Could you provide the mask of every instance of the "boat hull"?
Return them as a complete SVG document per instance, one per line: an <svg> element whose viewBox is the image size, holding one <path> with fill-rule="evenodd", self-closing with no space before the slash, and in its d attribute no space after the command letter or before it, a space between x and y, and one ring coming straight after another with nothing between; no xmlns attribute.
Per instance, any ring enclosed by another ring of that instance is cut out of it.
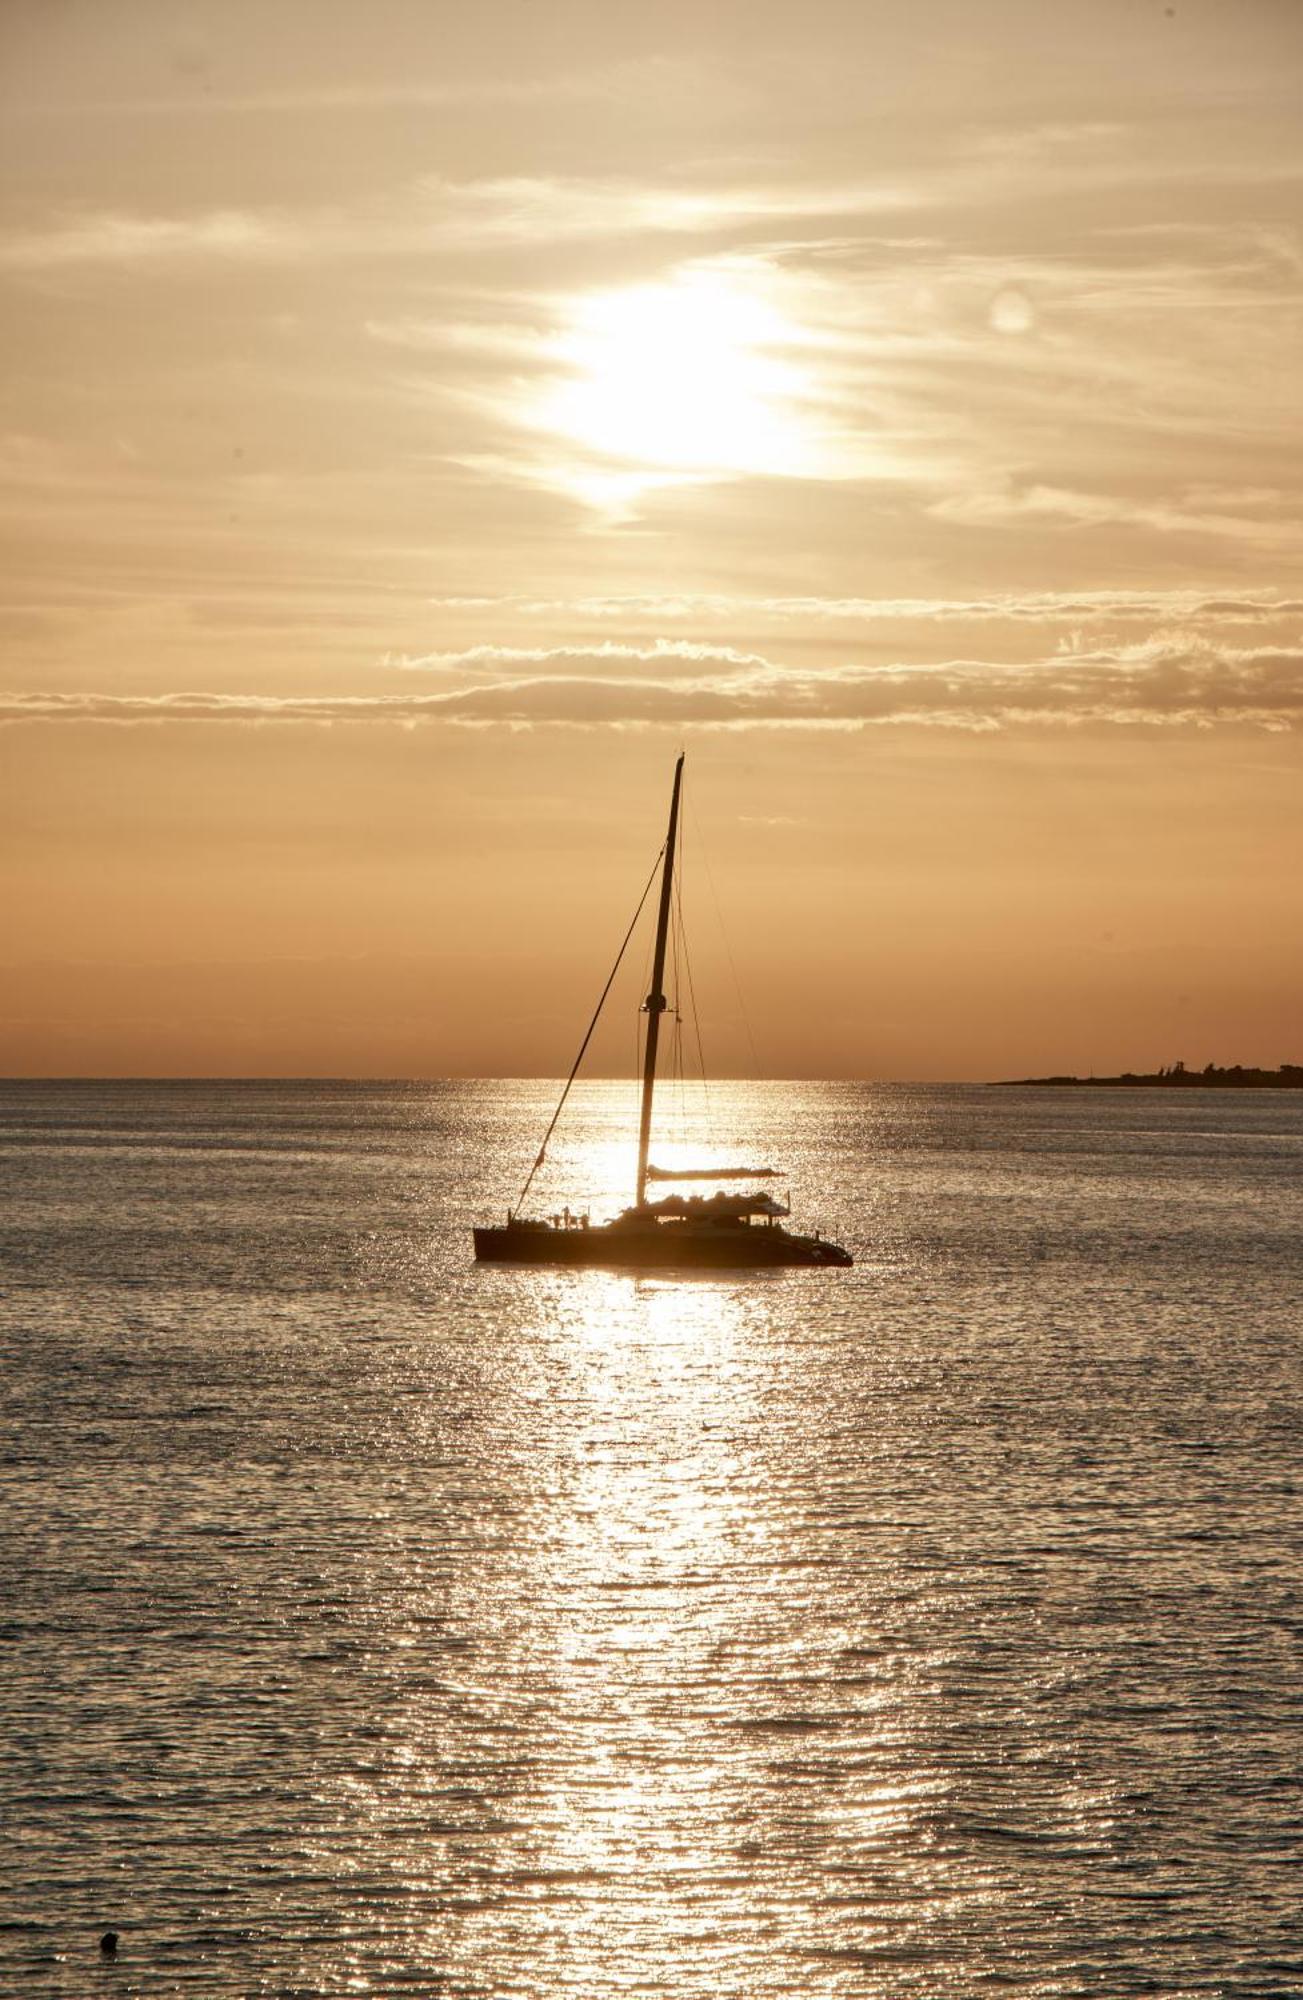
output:
<svg viewBox="0 0 1303 2000"><path fill-rule="evenodd" d="M486 1263L628 1270L818 1268L850 1266L853 1258L841 1246L818 1237L800 1236L775 1227L663 1224L632 1227L619 1223L586 1228L558 1228L546 1223L514 1222L504 1226L474 1228L475 1260Z"/></svg>

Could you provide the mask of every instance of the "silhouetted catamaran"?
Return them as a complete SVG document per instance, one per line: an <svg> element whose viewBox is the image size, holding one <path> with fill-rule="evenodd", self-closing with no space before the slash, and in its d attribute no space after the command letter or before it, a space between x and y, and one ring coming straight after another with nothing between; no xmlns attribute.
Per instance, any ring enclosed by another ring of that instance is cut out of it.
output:
<svg viewBox="0 0 1303 2000"><path fill-rule="evenodd" d="M647 1199L647 1182L766 1179L776 1176L774 1167L699 1168L678 1172L649 1164L660 1020L667 1007L663 986L678 832L683 755L675 765L667 837L663 855L651 988L643 1007L647 1017L634 1203L610 1222L590 1226L587 1216L566 1211L559 1217L531 1219L519 1211L540 1166L654 878L655 869L624 940L530 1174L504 1225L474 1228L475 1258L484 1262L595 1267L636 1271L681 1268L738 1269L801 1266L849 1266L853 1260L845 1248L818 1235L798 1235L781 1226L791 1207L767 1193L670 1194L659 1200Z"/></svg>

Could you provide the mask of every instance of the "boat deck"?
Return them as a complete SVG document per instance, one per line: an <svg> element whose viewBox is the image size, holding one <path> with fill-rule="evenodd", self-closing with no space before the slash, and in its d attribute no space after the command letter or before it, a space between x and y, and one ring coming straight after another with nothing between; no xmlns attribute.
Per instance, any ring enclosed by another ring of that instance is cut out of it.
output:
<svg viewBox="0 0 1303 2000"><path fill-rule="evenodd" d="M474 1229L475 1257L481 1262L638 1270L683 1268L736 1269L849 1266L853 1258L840 1246L821 1237L792 1234L771 1220L755 1225L736 1217L705 1219L629 1214L611 1223L594 1226L557 1226L547 1221L514 1220L504 1225Z"/></svg>

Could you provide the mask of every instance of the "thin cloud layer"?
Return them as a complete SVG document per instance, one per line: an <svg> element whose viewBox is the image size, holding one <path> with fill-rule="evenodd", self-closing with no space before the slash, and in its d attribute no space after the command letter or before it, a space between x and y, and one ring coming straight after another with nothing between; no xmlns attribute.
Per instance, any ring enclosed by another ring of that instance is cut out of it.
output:
<svg viewBox="0 0 1303 2000"><path fill-rule="evenodd" d="M475 648L471 654L410 663L444 672L472 668L495 676L431 694L310 697L197 693L127 696L100 694L16 694L0 697L0 721L7 723L192 724L447 724L527 726L814 727L849 729L888 723L982 731L1020 724L1169 726L1247 724L1274 730L1296 728L1303 713L1303 649L1226 648L1176 635L1158 635L1130 648L1062 654L1031 667L961 659L923 668L846 665L812 674L752 655L668 646L642 652L632 647L538 650Z"/></svg>
<svg viewBox="0 0 1303 2000"><path fill-rule="evenodd" d="M166 213L85 208L73 221L56 216L43 228L0 228L0 268L33 272L80 265L130 265L173 259L400 258L471 249L481 254L535 245L667 236L689 239L813 219L862 218L915 208L923 197L906 189L855 185L794 191L757 185L698 187L632 182L611 177L590 180L517 176L461 181L431 175L368 204L283 210L223 209Z"/></svg>
<svg viewBox="0 0 1303 2000"><path fill-rule="evenodd" d="M1131 622L1256 624L1303 618L1303 598L1282 597L1264 592L1228 593L1211 598L1191 591L1101 591L1068 593L1042 592L977 599L772 597L701 593L672 596L584 596L556 599L504 595L476 597L445 596L429 600L435 609L489 613L506 610L523 617L637 621L726 620L735 624L757 618L806 623L813 621L872 625L908 621L980 623L1006 621L1044 625Z"/></svg>

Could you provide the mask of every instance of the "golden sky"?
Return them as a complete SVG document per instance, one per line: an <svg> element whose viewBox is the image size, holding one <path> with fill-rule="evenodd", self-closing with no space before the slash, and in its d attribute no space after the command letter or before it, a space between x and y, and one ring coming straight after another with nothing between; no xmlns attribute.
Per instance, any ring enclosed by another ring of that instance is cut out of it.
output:
<svg viewBox="0 0 1303 2000"><path fill-rule="evenodd" d="M948 0L619 5L612 1L6 0L0 11L0 457L4 542L0 716L0 1070L13 1074L490 1074L564 1071L659 840L674 754L689 751L688 889L695 948L708 968L719 900L763 1068L773 1074L933 1078L1302 1058L1303 8L1291 0ZM727 970L704 973L716 1069L743 1074L753 1062ZM598 1066L625 1064L626 1022Z"/></svg>

